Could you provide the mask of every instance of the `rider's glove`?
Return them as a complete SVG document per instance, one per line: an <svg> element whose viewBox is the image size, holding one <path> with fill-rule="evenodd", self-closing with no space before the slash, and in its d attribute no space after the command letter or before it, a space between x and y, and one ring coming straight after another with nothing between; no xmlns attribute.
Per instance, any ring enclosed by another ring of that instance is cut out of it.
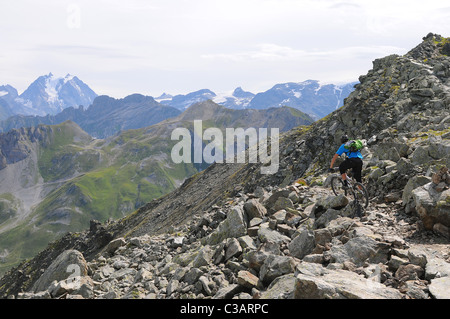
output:
<svg viewBox="0 0 450 319"><path fill-rule="evenodd" d="M336 170L334 168L330 168L329 167L328 172L332 173Z"/></svg>

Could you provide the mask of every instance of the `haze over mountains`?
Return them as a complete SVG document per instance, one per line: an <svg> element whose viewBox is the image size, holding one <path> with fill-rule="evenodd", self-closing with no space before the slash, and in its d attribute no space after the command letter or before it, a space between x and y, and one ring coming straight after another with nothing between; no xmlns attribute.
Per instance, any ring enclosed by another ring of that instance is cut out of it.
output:
<svg viewBox="0 0 450 319"><path fill-rule="evenodd" d="M306 81L297 83L291 82L287 83L277 84L267 91L256 94L245 91L240 87L236 88L231 94L217 94L210 90L206 89L201 90L184 95L180 95L172 96L166 93L156 99L158 102L183 110L194 103L210 99L217 103L233 109L264 109L272 107L290 106L310 115L316 119L322 118L343 105L345 99L354 89L355 82L342 85L326 84L322 84L318 81L314 80L308 80Z"/></svg>
<svg viewBox="0 0 450 319"><path fill-rule="evenodd" d="M177 188L188 178L210 166L207 162L174 164L170 157L175 141L171 141L171 132L176 128L185 127L194 135L193 120L202 120L204 127L227 128L276 128L283 132L302 125L308 125L339 107L353 88L353 83L344 86L322 85L317 81L279 84L265 92L256 94L237 88L230 94L217 94L207 89L176 96L165 94L157 98L140 94L134 94L118 99L96 93L75 76L57 77L51 73L37 78L21 95L10 85L0 86L0 131L5 132L0 135L0 272L21 260L32 256L50 242L66 232L84 230L92 219L103 221L123 217L151 200L158 198ZM308 114L301 110L308 109Z"/></svg>
<svg viewBox="0 0 450 319"><path fill-rule="evenodd" d="M344 104L344 100L354 89L355 82L342 85L322 84L318 81L312 80L296 83L291 82L276 85L267 91L255 94L238 87L231 93L221 93L217 94L208 89L203 89L183 95L177 95L173 96L165 93L157 98L135 94L117 100L107 96L99 96L86 84L75 76L68 74L64 77L57 77L50 73L36 79L20 96L16 89L10 85L0 86L0 130L4 132L14 128L25 127L40 124L58 124L68 120L73 120L92 135L101 138L111 135L121 130L143 127L157 123L162 120L179 114L193 104L211 99L216 103L232 109L266 109L272 107L290 106L306 113L314 119L320 119ZM113 128L95 132L85 128L98 120ZM154 109L158 103L160 108Z"/></svg>

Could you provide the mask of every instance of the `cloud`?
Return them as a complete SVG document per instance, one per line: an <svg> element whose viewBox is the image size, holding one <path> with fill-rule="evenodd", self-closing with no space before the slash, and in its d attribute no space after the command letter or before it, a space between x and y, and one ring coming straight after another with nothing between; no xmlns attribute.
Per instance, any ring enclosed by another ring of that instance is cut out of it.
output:
<svg viewBox="0 0 450 319"><path fill-rule="evenodd" d="M411 0L340 0L154 0L150 1L138 0L123 1L119 0L77 1L44 0L40 1L22 0L18 1L5 1L0 12L0 29L8 30L2 34L0 82L24 88L37 76L48 73L75 74L93 86L109 89L102 93L133 91L148 87L166 91L187 92L188 88L230 89L239 84L254 87L261 81L271 84L286 81L301 81L306 78L329 79L344 77L354 79L366 72L374 59L395 53L402 54L417 45L428 32L441 33L444 37L450 28L450 15L448 4L440 0L417 1Z"/></svg>
<svg viewBox="0 0 450 319"><path fill-rule="evenodd" d="M370 57L378 57L393 54L404 54L406 50L402 48L393 46L355 46L339 48L327 50L312 50L308 51L275 44L260 44L257 49L244 52L230 53L206 54L201 55L202 58L210 60L219 60L235 62L260 61L296 61L331 60L348 60L365 58Z"/></svg>

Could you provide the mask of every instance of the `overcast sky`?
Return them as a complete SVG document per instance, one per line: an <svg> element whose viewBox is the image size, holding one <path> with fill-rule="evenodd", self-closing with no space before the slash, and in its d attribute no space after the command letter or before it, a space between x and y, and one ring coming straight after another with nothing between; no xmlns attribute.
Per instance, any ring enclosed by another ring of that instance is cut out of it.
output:
<svg viewBox="0 0 450 319"><path fill-rule="evenodd" d="M440 0L415 1L379 0L352 0L342 1L320 0L93 0L86 1L41 0L1 0L0 21L0 84L10 84L22 93L34 79L50 72L61 77L69 73L76 75L97 93L120 98L135 92L156 97L165 92L172 94L184 94L207 87L217 93L231 91L240 86L245 90L257 93L267 90L277 83L296 82L313 79L328 83L339 83L355 81L372 67L372 60L391 54L404 54L420 43L429 31L450 37L450 3Z"/></svg>

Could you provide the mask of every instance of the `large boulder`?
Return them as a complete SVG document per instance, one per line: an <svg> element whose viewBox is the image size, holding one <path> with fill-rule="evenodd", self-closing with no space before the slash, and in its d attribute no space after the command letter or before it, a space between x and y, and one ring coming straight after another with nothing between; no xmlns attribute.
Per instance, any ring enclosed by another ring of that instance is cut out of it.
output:
<svg viewBox="0 0 450 319"><path fill-rule="evenodd" d="M414 206L413 202L414 203L412 195L412 191L417 188L431 182L431 178L426 176L418 175L416 175L409 179L406 185L403 190L402 199L403 204L404 206L405 204L407 213L411 211Z"/></svg>
<svg viewBox="0 0 450 319"><path fill-rule="evenodd" d="M297 258L301 259L308 254L312 252L316 244L314 231L302 226L296 232L293 236L295 236L293 240L288 244L288 248L291 255Z"/></svg>
<svg viewBox="0 0 450 319"><path fill-rule="evenodd" d="M371 279L367 279L362 276L352 272L343 270L331 270L323 268L323 275L319 276L312 275L305 273L299 273L296 275L294 291L294 298L299 299L401 299L402 295L398 290L384 286L384 285Z"/></svg>
<svg viewBox="0 0 450 319"><path fill-rule="evenodd" d="M272 282L276 278L289 273L294 273L295 267L295 262L293 258L288 256L269 255L262 266L260 270L260 278L263 283L268 284Z"/></svg>
<svg viewBox="0 0 450 319"><path fill-rule="evenodd" d="M214 245L219 243L228 238L233 237L237 238L242 236L247 235L247 218L245 214L242 206L234 206L229 211L226 219L220 223L216 230L208 236L206 240L209 245Z"/></svg>
<svg viewBox="0 0 450 319"><path fill-rule="evenodd" d="M71 277L87 276L88 272L88 267L83 255L79 251L75 250L66 250L58 256L44 272L38 280L34 283L32 290L36 292L47 290L54 281L59 282L67 279Z"/></svg>
<svg viewBox="0 0 450 319"><path fill-rule="evenodd" d="M416 211L421 219L426 229L431 230L435 224L441 224L447 227L450 227L450 189L440 192L435 189L435 184L431 182L415 189L412 193Z"/></svg>
<svg viewBox="0 0 450 319"><path fill-rule="evenodd" d="M247 215L248 219L249 220L250 220L256 217L257 218L263 218L267 213L267 209L257 200L255 199L251 199L245 203L244 206L244 210Z"/></svg>
<svg viewBox="0 0 450 319"><path fill-rule="evenodd" d="M430 294L436 299L450 299L450 277L440 277L442 278L438 278L432 279L429 288Z"/></svg>
<svg viewBox="0 0 450 319"><path fill-rule="evenodd" d="M388 260L390 249L390 244L379 242L367 236L362 235L351 239L342 245L333 245L330 251L331 261L338 263L343 263L347 261L351 261L357 266L363 266L365 262L374 263L386 263Z"/></svg>
<svg viewBox="0 0 450 319"><path fill-rule="evenodd" d="M261 295L261 299L291 299L293 294L293 289L295 285L295 275L292 273L290 273L285 275L275 278L268 287Z"/></svg>

